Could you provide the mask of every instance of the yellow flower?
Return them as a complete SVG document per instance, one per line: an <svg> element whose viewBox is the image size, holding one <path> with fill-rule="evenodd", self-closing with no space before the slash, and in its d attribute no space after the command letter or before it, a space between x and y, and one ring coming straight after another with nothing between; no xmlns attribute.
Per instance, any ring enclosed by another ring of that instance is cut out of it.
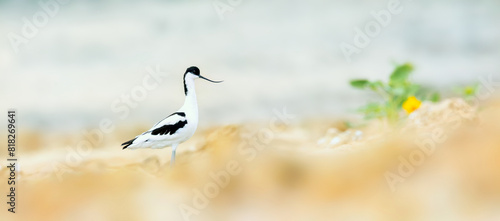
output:
<svg viewBox="0 0 500 221"><path fill-rule="evenodd" d="M407 113L410 114L419 108L421 104L421 101L416 98L415 96L410 96L403 104L403 109L406 110Z"/></svg>

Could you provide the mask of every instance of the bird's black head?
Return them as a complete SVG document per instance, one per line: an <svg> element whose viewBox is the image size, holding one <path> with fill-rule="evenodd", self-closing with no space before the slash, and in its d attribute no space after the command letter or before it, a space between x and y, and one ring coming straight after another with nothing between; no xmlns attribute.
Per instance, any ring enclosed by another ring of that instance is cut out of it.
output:
<svg viewBox="0 0 500 221"><path fill-rule="evenodd" d="M220 83L223 81L214 81L207 78L203 76L201 76L200 71L196 66L192 66L188 68L187 69L184 75L184 78L185 80L188 75L188 73L192 74L196 77L194 78L199 78L215 83Z"/></svg>
<svg viewBox="0 0 500 221"><path fill-rule="evenodd" d="M195 75L200 76L200 72L199 68L196 67L196 66L192 66L188 68L185 73L191 73Z"/></svg>
<svg viewBox="0 0 500 221"><path fill-rule="evenodd" d="M184 75L184 87L185 93L187 96L188 87L187 89L186 80L188 79L193 80L199 78L206 80L210 82L216 83L220 83L223 81L214 81L207 78L203 76L201 76L199 68L196 67L196 66L192 66L188 68L187 69Z"/></svg>

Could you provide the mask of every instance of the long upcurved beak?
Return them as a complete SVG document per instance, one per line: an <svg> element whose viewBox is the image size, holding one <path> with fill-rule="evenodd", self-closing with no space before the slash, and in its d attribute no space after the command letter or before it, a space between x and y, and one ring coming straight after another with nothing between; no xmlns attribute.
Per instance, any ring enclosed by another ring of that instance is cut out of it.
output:
<svg viewBox="0 0 500 221"><path fill-rule="evenodd" d="M214 81L204 77L200 75L199 76L199 77L205 80L215 83L220 83L224 81Z"/></svg>

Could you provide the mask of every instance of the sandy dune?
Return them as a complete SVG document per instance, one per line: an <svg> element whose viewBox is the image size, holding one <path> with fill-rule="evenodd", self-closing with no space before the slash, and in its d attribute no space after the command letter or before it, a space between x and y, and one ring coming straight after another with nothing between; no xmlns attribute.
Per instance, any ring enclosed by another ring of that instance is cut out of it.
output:
<svg viewBox="0 0 500 221"><path fill-rule="evenodd" d="M121 131L106 138L103 145L92 150L84 157L73 161L68 151L55 147L49 148L37 147L36 133L27 134L24 142L35 146L24 149L21 161L17 213L14 217L3 209L0 213L3 221L20 220L280 220L500 220L500 212L500 128L500 102L492 102L477 110L457 98L437 104L425 104L400 126L391 127L376 121L363 128L345 128L341 122L330 120L297 120L288 124L268 124L228 125L198 131L194 138L181 146L176 167L168 168L170 149L123 151L118 146L120 139L133 135L136 131ZM7 177L7 168L1 168L2 177ZM5 191L7 184L1 181L0 188Z"/></svg>

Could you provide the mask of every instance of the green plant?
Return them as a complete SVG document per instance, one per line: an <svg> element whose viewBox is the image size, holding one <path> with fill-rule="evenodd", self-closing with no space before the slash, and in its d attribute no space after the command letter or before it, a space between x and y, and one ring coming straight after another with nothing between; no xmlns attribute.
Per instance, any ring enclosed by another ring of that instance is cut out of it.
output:
<svg viewBox="0 0 500 221"><path fill-rule="evenodd" d="M430 100L436 102L440 100L440 97L438 93L429 93L429 90L421 86L410 81L410 76L414 68L411 64L407 63L402 65L397 66L390 76L389 81L388 82L378 81L371 81L364 79L357 79L350 82L351 86L357 89L370 90L378 94L383 98L383 102L376 102L370 103L360 109L366 119L381 118L387 118L390 122L394 123L399 120L401 111L404 105L412 108L406 108L407 112L411 112L420 105L420 100Z"/></svg>
<svg viewBox="0 0 500 221"><path fill-rule="evenodd" d="M476 96L480 86L479 82L475 84L463 87L457 88L453 91L461 96L467 101L469 102L473 100Z"/></svg>

